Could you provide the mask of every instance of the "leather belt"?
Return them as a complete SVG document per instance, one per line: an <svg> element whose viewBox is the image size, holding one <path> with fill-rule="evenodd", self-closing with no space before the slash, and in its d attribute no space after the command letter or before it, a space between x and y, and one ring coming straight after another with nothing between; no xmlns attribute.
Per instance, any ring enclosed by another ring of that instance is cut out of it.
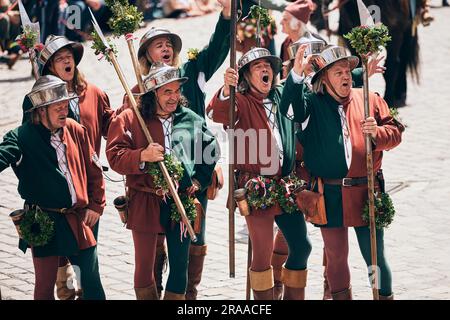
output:
<svg viewBox="0 0 450 320"><path fill-rule="evenodd" d="M76 209L72 208L48 208L36 205L26 205L28 210L31 209L38 208L43 211L52 212L62 214L66 214L73 213L73 214L77 213Z"/></svg>
<svg viewBox="0 0 450 320"><path fill-rule="evenodd" d="M348 187L360 185L367 185L368 182L367 177L358 177L356 178L351 178L335 179L331 179L323 178L323 182L324 184L333 185L340 185L344 187Z"/></svg>

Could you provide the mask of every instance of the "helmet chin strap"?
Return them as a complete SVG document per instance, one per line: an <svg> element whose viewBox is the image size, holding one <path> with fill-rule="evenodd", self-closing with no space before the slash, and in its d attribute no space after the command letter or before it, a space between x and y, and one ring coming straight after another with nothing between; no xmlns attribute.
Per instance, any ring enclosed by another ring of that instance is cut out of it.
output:
<svg viewBox="0 0 450 320"><path fill-rule="evenodd" d="M351 98L350 99L350 94L346 96L342 96L337 93L337 92L331 84L328 78L328 76L325 72L324 79L323 78L324 82L325 83L327 88L331 91L332 95L337 98L336 100L343 105L348 104Z"/></svg>

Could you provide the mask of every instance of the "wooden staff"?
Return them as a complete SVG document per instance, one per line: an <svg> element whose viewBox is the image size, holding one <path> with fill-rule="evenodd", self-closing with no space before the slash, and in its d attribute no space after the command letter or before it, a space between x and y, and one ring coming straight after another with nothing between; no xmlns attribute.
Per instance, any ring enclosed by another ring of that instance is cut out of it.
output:
<svg viewBox="0 0 450 320"><path fill-rule="evenodd" d="M230 85L230 97L229 120L229 128L228 132L229 142L229 188L228 199L229 221L229 274L230 278L235 278L235 217L234 215L236 207L234 199L234 191L235 187L234 182L234 136L235 114L235 87ZM236 41L237 7L237 0L231 0L231 8L230 39L230 67L236 69Z"/></svg>
<svg viewBox="0 0 450 320"><path fill-rule="evenodd" d="M246 300L250 300L251 285L250 280L250 276L249 271L251 266L252 256L252 245L251 240L249 235L248 237L248 246L247 265L247 270L246 275L247 273L246 290Z"/></svg>
<svg viewBox="0 0 450 320"><path fill-rule="evenodd" d="M39 78L39 73L38 69L39 69L37 62L37 58L36 53L34 48L30 48L29 51L29 58L32 68L32 72L35 79L36 80L40 79Z"/></svg>
<svg viewBox="0 0 450 320"><path fill-rule="evenodd" d="M142 73L141 72L139 63L135 52L133 36L134 35L130 34L125 36L127 43L132 62L140 93L144 93L144 87L142 77Z"/></svg>
<svg viewBox="0 0 450 320"><path fill-rule="evenodd" d="M372 290L374 300L379 300L378 283L377 256L376 228L375 221L374 185L373 163L372 144L370 134L365 135L366 156L367 168L368 190L369 208L371 248L371 257L372 263L370 273ZM370 115L369 87L368 70L368 57L362 57L363 73L363 83L364 105L364 111L366 120Z"/></svg>
<svg viewBox="0 0 450 320"><path fill-rule="evenodd" d="M154 142L143 118L142 117L138 109L136 101L125 79L124 75L112 50L107 48L109 57L119 78L123 87L127 94L133 109L136 115L140 125L144 133L149 144ZM163 161L159 161L158 164L163 174L165 180L169 187L170 192L173 198L183 223L186 225L188 232L192 241L196 243L197 239L195 233L187 216L176 189L167 169Z"/></svg>

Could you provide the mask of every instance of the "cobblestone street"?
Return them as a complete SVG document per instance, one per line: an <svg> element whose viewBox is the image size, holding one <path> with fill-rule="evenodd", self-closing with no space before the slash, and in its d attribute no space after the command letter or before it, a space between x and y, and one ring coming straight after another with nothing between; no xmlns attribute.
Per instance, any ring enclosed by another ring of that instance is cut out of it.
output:
<svg viewBox="0 0 450 320"><path fill-rule="evenodd" d="M407 127L402 144L394 150L385 153L383 161L384 175L396 208L396 215L393 223L385 232L385 243L388 260L393 274L393 289L396 299L450 299L450 61L450 36L448 24L450 20L450 8L432 8L435 21L427 28L419 27L419 39L421 50L421 80L419 86L409 79L407 106L399 110L401 118ZM226 300L245 299L247 252L247 235L244 219L236 213L236 278L230 279L228 275L228 212L225 206L227 195L227 181L219 199L209 203L207 221L207 239L208 249L202 281L199 288L199 299L217 299ZM131 232L123 227L112 202L115 197L123 193L123 183L106 182L107 206L100 222L98 249L101 275L107 299L136 299L133 288L134 252ZM0 286L3 299L32 299L34 279L33 265L30 250L25 255L17 248L18 236L8 214L22 206L22 201L17 192L17 179L10 168L0 174ZM30 75L28 60L22 59L10 70L4 65L0 65L0 135L19 125L22 118L21 104L24 94L29 92L34 82ZM216 21L218 12L205 16L183 20L165 19L157 20L135 33L139 39L149 26L162 26L180 35L183 41L182 61L187 60L187 49L192 48L201 48L207 43ZM112 66L105 61L98 62L89 43L85 43L84 56L79 67L86 75L87 79L103 89L109 95L113 109L120 106L123 90ZM308 231L313 247L308 266L308 285L306 292L307 299L322 299L322 241L319 229L308 224ZM349 259L354 299L371 299L371 291L367 277L365 264L358 247L354 231L349 229L350 249ZM135 79L125 40L115 39L119 52L119 60L130 84L134 84ZM223 82L224 64L207 85L207 102ZM376 75L371 81L371 90L383 90L384 82L381 75ZM279 33L276 38L278 48L285 36ZM221 126L210 123L216 133L222 132ZM222 141L222 155L227 155L226 141ZM104 166L108 164L103 151L100 158ZM121 179L118 174L108 172L113 179ZM441 1L432 1L437 5Z"/></svg>

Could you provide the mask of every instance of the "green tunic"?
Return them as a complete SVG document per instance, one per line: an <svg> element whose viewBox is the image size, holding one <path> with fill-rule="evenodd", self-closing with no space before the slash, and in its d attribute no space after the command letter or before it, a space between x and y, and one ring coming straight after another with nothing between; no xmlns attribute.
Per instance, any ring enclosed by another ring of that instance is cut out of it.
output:
<svg viewBox="0 0 450 320"><path fill-rule="evenodd" d="M285 93L282 98L281 105L281 113L287 114L291 102L294 114L294 122L301 124L308 118L308 124L304 131L300 130L296 133L304 149L303 157L305 164L312 176L334 179L338 179L346 177L348 170L347 164L345 158L344 141L340 116L338 110L339 103L336 101L327 93L323 95L316 95L311 92L303 84L295 84L292 79L290 74L285 84ZM330 185L326 184L324 187L325 201L327 210L328 227L339 227L343 226L343 210L341 190L341 186Z"/></svg>
<svg viewBox="0 0 450 320"><path fill-rule="evenodd" d="M0 145L0 172L11 165L19 180L18 191L21 197L28 203L50 208L70 208L72 203L67 181L63 174L59 169L55 150L50 143L50 131L41 125L35 125L27 122L21 126L7 133ZM78 251L78 244L64 215L53 213L48 213L54 223L55 235L51 241L45 246L33 248L36 256L46 256L55 255L70 256ZM19 246L21 250L26 251L27 245L26 241L20 240Z"/></svg>

